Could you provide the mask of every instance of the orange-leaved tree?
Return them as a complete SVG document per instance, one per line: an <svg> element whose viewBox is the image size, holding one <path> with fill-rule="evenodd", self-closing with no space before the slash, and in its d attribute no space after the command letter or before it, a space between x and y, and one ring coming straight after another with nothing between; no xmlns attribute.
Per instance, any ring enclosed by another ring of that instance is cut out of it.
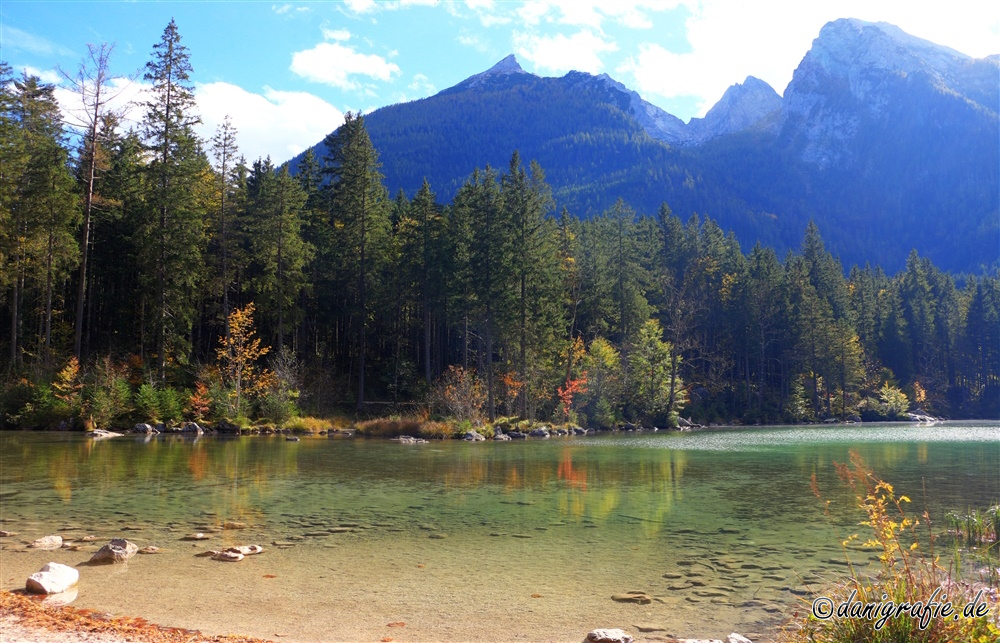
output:
<svg viewBox="0 0 1000 643"><path fill-rule="evenodd" d="M268 388L271 384L273 377L270 372L257 366L257 360L270 352L270 347L262 346L260 339L256 337L253 322L254 305L252 302L241 308L234 309L228 317L229 329L229 336L220 338L220 347L217 351L223 382L233 390L230 395L234 403L230 407L230 411L238 415L242 415L244 395L254 395Z"/></svg>

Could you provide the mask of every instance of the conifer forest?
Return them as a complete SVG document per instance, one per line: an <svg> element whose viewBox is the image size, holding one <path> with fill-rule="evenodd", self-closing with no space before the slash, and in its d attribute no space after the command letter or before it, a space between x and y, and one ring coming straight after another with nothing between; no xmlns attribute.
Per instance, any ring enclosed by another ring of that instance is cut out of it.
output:
<svg viewBox="0 0 1000 643"><path fill-rule="evenodd" d="M626 422L675 427L680 417L699 422L763 423L895 419L910 411L955 418L1000 416L1000 277L996 274L949 274L913 251L899 274L886 274L878 265L846 266L825 249L820 229L809 223L798 250L782 257L760 244L748 252L707 213L673 212L666 202L656 212L637 212L623 199L601 214L583 220L554 201L542 167L512 150L507 167L468 167L468 178L449 203L441 203L428 182L413 195L388 193L362 114L352 114L326 139L324 156L307 154L293 173L267 158L244 159L236 128L225 122L208 141L198 138L189 51L171 21L141 74L149 87L140 122L127 123L108 104L110 47L93 45L72 81L86 110L77 123L64 121L52 86L0 63L0 426L113 428L144 421L219 420L283 424L294 417L351 414L359 418L414 414L479 422L515 417L607 428Z"/></svg>

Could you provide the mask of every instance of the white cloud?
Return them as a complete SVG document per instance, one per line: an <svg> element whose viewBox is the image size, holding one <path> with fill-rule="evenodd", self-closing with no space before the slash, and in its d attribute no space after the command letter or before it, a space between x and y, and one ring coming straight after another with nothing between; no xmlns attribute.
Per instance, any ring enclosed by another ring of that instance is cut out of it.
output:
<svg viewBox="0 0 1000 643"><path fill-rule="evenodd" d="M351 35L349 31L343 28L335 30L324 27L320 29L325 40L346 41L350 39Z"/></svg>
<svg viewBox="0 0 1000 643"><path fill-rule="evenodd" d="M653 23L648 14L673 9L682 4L695 4L697 0L528 0L518 8L517 13L527 25L537 25L543 21L589 28L600 31L606 19L630 28L641 29L651 28Z"/></svg>
<svg viewBox="0 0 1000 643"><path fill-rule="evenodd" d="M108 101L106 108L110 111L118 113L121 117L123 131L137 125L142 119L144 110L142 103L147 100L147 92L151 86L142 82L134 81L120 77L109 79L104 96ZM55 96L62 112L64 120L71 128L84 128L89 119L79 94L60 85L55 88Z"/></svg>
<svg viewBox="0 0 1000 643"><path fill-rule="evenodd" d="M53 70L40 70L29 65L23 67L23 72L30 76L37 76L43 83L50 84L59 84L63 79L59 73Z"/></svg>
<svg viewBox="0 0 1000 643"><path fill-rule="evenodd" d="M514 33L514 45L517 55L535 64L536 69L546 70L556 73L563 73L573 70L599 73L604 66L599 54L606 52L612 52L618 49L617 44L605 40L588 30L583 30L568 37L563 34L541 37L532 34Z"/></svg>
<svg viewBox="0 0 1000 643"><path fill-rule="evenodd" d="M359 83L351 77L363 76L382 81L390 81L393 74L400 74L400 67L375 54L362 54L349 47L337 43L323 42L310 49L294 53L290 68L295 74L314 82L318 82L349 90L358 89Z"/></svg>
<svg viewBox="0 0 1000 643"><path fill-rule="evenodd" d="M68 48L45 38L4 24L0 24L0 40L3 44L3 48L18 51L25 51L33 54L46 55L73 56L74 52Z"/></svg>
<svg viewBox="0 0 1000 643"><path fill-rule="evenodd" d="M427 96L436 92L436 88L427 76L421 73L419 73L414 75L412 82L408 86L409 89L423 96Z"/></svg>
<svg viewBox="0 0 1000 643"><path fill-rule="evenodd" d="M750 3L739 0L701 0L692 6L692 12L686 23L686 34L691 50L683 53L672 52L655 42L640 43L637 51L616 68L622 81L654 100L656 96L668 97L695 96L699 102L698 115L703 115L722 95L729 86L751 75L766 80L780 95L790 81L794 71L825 23L839 18L852 17L874 22L887 21L912 34L979 57L1000 51L1000 28L996 19L983 20L984 15L998 16L996 10L977 0L955 0L945 12L937 5L914 3L907 0L839 0L835 2L794 2L790 0L766 0Z"/></svg>
<svg viewBox="0 0 1000 643"><path fill-rule="evenodd" d="M375 10L377 6L375 0L345 0L345 3L349 10L355 13L366 13Z"/></svg>
<svg viewBox="0 0 1000 643"><path fill-rule="evenodd" d="M480 39L478 35L462 35L457 37L457 41L463 45L472 48L481 53L486 54L490 53L491 49L489 44Z"/></svg>
<svg viewBox="0 0 1000 643"><path fill-rule="evenodd" d="M222 82L197 85L195 95L202 122L197 129L199 135L207 141L228 114L238 131L237 141L241 153L250 161L270 155L276 165L289 159L316 143L343 123L343 113L322 99L309 93L280 91L265 87L262 94L249 92L236 85Z"/></svg>
<svg viewBox="0 0 1000 643"><path fill-rule="evenodd" d="M285 4L281 5L272 5L272 11L279 15L283 15L287 13L293 9L292 4Z"/></svg>
<svg viewBox="0 0 1000 643"><path fill-rule="evenodd" d="M197 134L207 141L214 135L216 129L228 114L238 131L237 141L241 153L250 161L269 155L276 164L289 159L320 140L343 123L343 113L322 99L309 93L280 91L265 87L262 93L253 93L231 83L216 82L195 85L195 110L203 121L194 128ZM117 77L108 84L114 97L108 107L124 112L123 131L139 124L143 118L145 109L142 104L148 97L149 85ZM56 97L68 123L81 122L79 96L63 87L56 87Z"/></svg>

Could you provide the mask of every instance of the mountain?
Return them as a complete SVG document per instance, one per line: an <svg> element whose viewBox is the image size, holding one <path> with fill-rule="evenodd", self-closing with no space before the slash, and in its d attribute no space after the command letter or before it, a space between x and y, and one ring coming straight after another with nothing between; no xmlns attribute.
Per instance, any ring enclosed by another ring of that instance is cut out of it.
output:
<svg viewBox="0 0 1000 643"><path fill-rule="evenodd" d="M976 272L997 264L1000 224L1000 129L997 111L1000 104L1000 57L977 59L915 37L891 25L844 19L826 24L799 65L783 95L753 76L731 87L705 116L685 123L607 75L571 72L560 78L539 77L522 69L514 56L429 98L382 108L366 116L366 126L380 155L388 189L413 194L426 176L441 202L449 201L474 168L489 164L503 171L515 148L524 160L537 160L545 171L558 205L584 217L604 210L621 197L639 212L652 213L665 201L683 219L694 213L711 216L749 247L759 241L782 252L798 246L809 218L817 222L828 246L847 265L869 261L894 272L913 247L945 269Z"/></svg>

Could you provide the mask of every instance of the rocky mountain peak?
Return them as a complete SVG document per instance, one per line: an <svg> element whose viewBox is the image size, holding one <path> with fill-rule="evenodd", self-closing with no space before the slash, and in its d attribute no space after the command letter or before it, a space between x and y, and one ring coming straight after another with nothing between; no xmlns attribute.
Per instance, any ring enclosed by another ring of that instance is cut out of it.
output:
<svg viewBox="0 0 1000 643"><path fill-rule="evenodd" d="M848 156L848 147L864 121L880 122L887 117L890 108L917 84L982 105L991 105L996 75L990 77L991 66L985 64L957 51L911 35L888 23L872 23L854 19L841 19L826 24L799 65L785 91L781 127L794 127L804 138L803 158L824 168L839 163Z"/></svg>
<svg viewBox="0 0 1000 643"><path fill-rule="evenodd" d="M455 87L469 88L477 86L486 81L498 79L502 79L517 75L533 76L521 67L514 54L510 54L487 70L478 74L473 75Z"/></svg>
<svg viewBox="0 0 1000 643"><path fill-rule="evenodd" d="M730 86L719 101L709 110L704 118L693 118L688 125L698 143L727 134L746 130L754 127L771 114L781 109L782 99L768 83L753 76L748 76L743 82Z"/></svg>
<svg viewBox="0 0 1000 643"><path fill-rule="evenodd" d="M514 54L509 54L484 73L489 74L500 74L519 73L517 72L525 73L523 69L519 64Z"/></svg>

